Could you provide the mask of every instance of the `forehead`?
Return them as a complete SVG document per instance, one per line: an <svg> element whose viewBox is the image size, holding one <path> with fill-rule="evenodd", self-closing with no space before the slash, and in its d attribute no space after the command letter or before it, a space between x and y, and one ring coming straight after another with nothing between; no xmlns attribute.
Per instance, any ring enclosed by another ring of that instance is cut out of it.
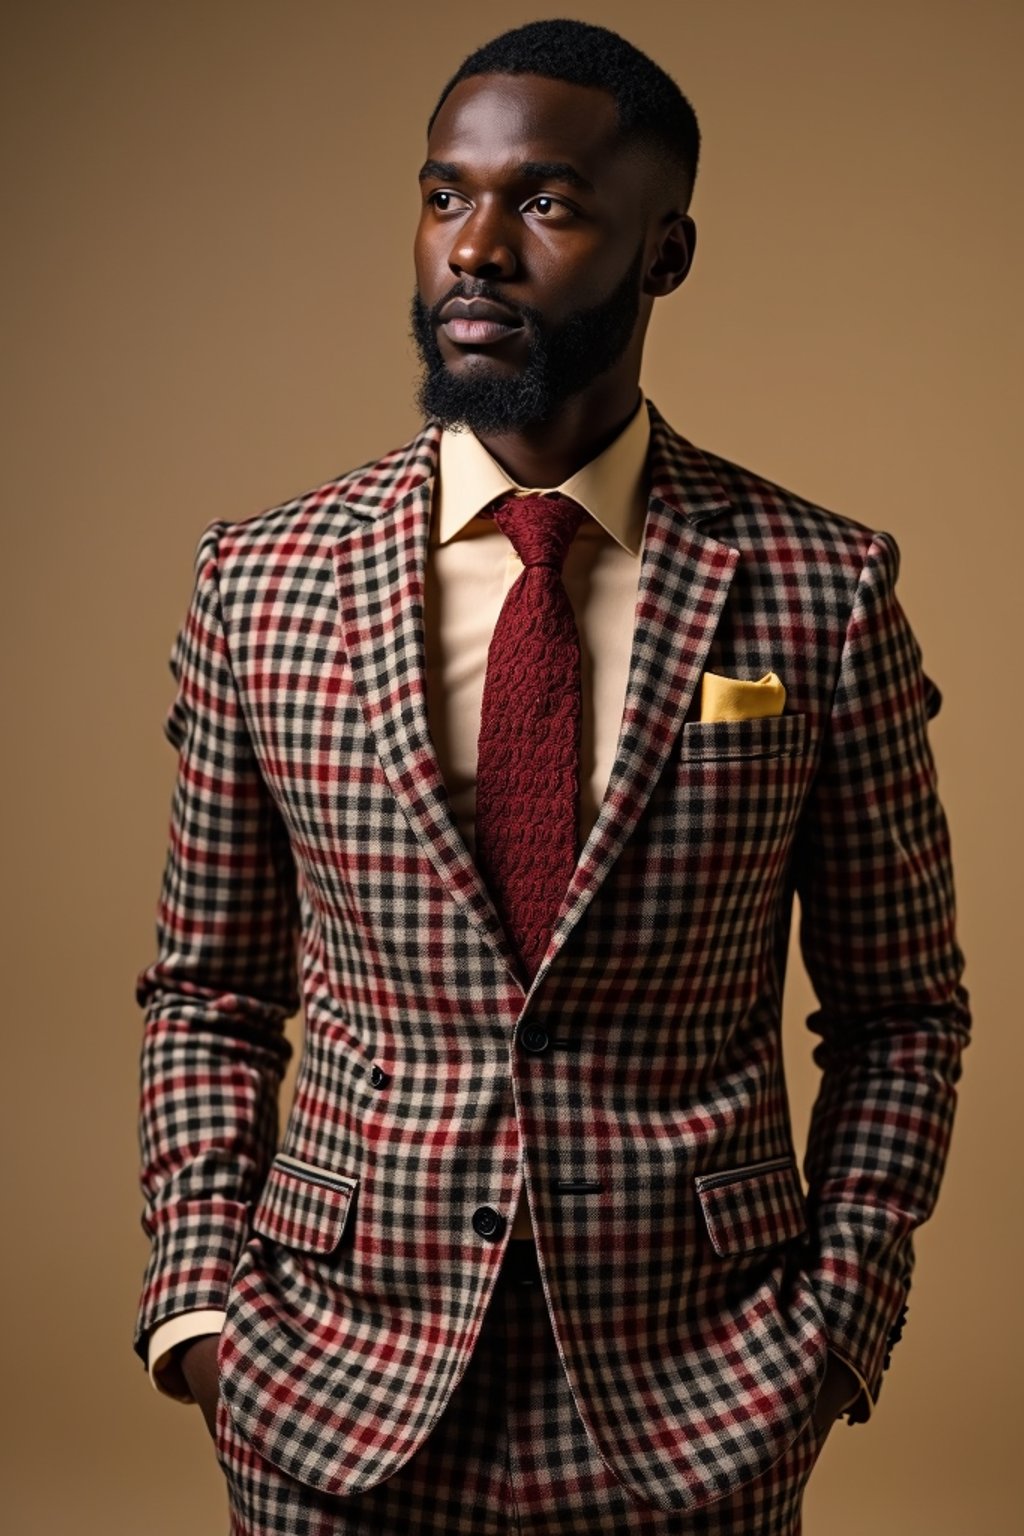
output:
<svg viewBox="0 0 1024 1536"><path fill-rule="evenodd" d="M429 155L479 169L496 169L526 160L567 160L596 184L624 158L624 148L620 141L616 103L610 94L600 89L532 75L491 74L467 78L454 87L441 106L428 138Z"/></svg>

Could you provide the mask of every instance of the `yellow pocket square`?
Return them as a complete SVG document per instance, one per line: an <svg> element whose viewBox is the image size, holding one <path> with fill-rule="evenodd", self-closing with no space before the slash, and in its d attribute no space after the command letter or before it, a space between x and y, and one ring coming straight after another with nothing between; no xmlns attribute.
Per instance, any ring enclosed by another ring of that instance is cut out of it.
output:
<svg viewBox="0 0 1024 1536"><path fill-rule="evenodd" d="M702 675L700 722L774 716L782 714L786 696L786 690L780 679L772 670L756 680L745 680L707 672Z"/></svg>

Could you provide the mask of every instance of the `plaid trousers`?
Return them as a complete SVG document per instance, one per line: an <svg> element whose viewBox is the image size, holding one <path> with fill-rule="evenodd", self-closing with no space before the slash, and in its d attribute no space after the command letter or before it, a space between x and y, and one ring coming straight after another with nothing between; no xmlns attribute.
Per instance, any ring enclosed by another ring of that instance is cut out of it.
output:
<svg viewBox="0 0 1024 1536"><path fill-rule="evenodd" d="M783 1455L760 1476L696 1510L674 1514L640 1504L618 1482L587 1437L561 1363L544 1296L534 1241L511 1238L474 1353L450 1401L422 1446L392 1476L359 1496L334 1496L300 1483L262 1458L238 1433L222 1395L217 1404L215 1448L227 1483L231 1536L417 1536L617 1536L634 1532L670 1536L800 1536L803 1491L823 1442L809 1418Z"/></svg>

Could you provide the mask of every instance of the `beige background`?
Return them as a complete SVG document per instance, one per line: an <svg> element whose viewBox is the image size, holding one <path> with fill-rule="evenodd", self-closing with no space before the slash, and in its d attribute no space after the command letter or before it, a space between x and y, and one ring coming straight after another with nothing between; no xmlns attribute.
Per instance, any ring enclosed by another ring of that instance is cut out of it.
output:
<svg viewBox="0 0 1024 1536"><path fill-rule="evenodd" d="M149 959L174 764L160 724L173 690L166 657L189 595L194 541L211 517L242 518L384 451L417 429L406 321L422 129L441 85L467 51L503 27L565 8L444 3L435 7L240 0L34 2L4 8L3 430L6 908L3 1488L11 1532L113 1536L224 1532L221 1480L198 1414L156 1397L129 1345L144 1256L135 1168L136 970ZM937 1215L920 1235L908 1326L871 1425L834 1432L810 1486L806 1536L1008 1534L1019 1465L1021 1032L1019 1026L1020 747L1018 672L1022 543L1011 425L1019 416L1019 63L1023 8L1009 0L719 0L635 1L568 12L617 27L669 69L695 103L706 139L693 211L701 232L692 279L655 309L643 383L684 434L844 513L895 533L904 554L899 590L945 702L931 730L956 858L960 927L978 1035L967 1057L953 1151ZM814 1081L804 1017L814 1003L794 948L788 995L788 1061L800 1145Z"/></svg>

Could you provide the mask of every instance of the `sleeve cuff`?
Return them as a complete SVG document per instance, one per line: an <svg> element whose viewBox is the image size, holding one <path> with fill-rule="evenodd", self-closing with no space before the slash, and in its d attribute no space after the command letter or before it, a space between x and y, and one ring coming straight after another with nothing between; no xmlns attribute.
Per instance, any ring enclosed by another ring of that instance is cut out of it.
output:
<svg viewBox="0 0 1024 1536"><path fill-rule="evenodd" d="M180 1314L157 1326L151 1334L148 1349L148 1371L153 1386L162 1393L186 1404L196 1401L189 1392L177 1360L177 1347L193 1338L220 1333L226 1315L223 1310L203 1309Z"/></svg>

